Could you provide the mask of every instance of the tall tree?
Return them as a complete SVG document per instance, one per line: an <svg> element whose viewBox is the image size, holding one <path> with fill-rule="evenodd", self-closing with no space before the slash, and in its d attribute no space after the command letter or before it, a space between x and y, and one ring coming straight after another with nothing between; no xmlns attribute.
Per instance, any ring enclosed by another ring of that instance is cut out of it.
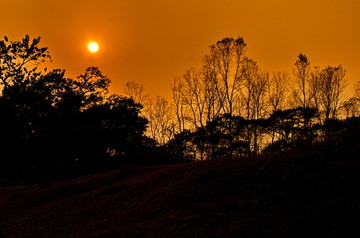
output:
<svg viewBox="0 0 360 238"><path fill-rule="evenodd" d="M149 136L153 139L157 141L161 145L162 145L169 141L173 137L174 131L173 118L172 111L173 111L167 100L162 97L158 96L154 98L149 98L147 103L145 104L145 108L144 113L149 120L147 131Z"/></svg>
<svg viewBox="0 0 360 238"><path fill-rule="evenodd" d="M304 108L308 108L312 106L311 103L313 99L316 92L316 88L312 87L316 84L312 84L311 79L311 73L310 62L307 57L307 56L303 54L299 54L298 59L295 64L294 77L295 75L295 81L292 89L294 98L294 102L296 107L299 106Z"/></svg>
<svg viewBox="0 0 360 238"><path fill-rule="evenodd" d="M176 119L176 121L174 130L175 134L180 133L186 129L186 126L187 110L185 101L183 99L183 83L180 77L177 77L171 82L172 98L174 106L174 112Z"/></svg>
<svg viewBox="0 0 360 238"><path fill-rule="evenodd" d="M340 65L336 67L329 66L319 72L316 77L317 87L316 95L318 96L320 109L323 114L325 119L334 118L337 116L340 107L342 103L342 93L345 87L345 76L346 72L344 68Z"/></svg>
<svg viewBox="0 0 360 238"><path fill-rule="evenodd" d="M273 73L268 85L268 92L269 96L268 97L270 109L273 112L271 113L281 110L285 109L287 102L287 98L288 94L287 89L288 91L288 86L290 75L286 72L276 72L274 73ZM275 137L275 128L269 128L272 130L271 135L271 139L272 143L274 143Z"/></svg>
<svg viewBox="0 0 360 238"><path fill-rule="evenodd" d="M243 112L247 120L257 120L262 119L266 116L267 110L267 100L268 86L269 82L267 73L261 72L255 60L247 58L244 61L242 69L243 80L242 81L241 99L244 106ZM248 151L250 152L257 153L259 149L259 143L260 135L258 130L257 123L250 123L247 127L246 141L249 147Z"/></svg>
<svg viewBox="0 0 360 238"><path fill-rule="evenodd" d="M282 110L285 109L287 101L288 91L288 85L290 77L288 73L284 71L282 72L275 72L273 73L268 85L269 95L269 104L272 111Z"/></svg>
<svg viewBox="0 0 360 238"><path fill-rule="evenodd" d="M224 98L222 104L223 113L227 113L232 115L234 111L234 106L237 95L238 97L239 84L241 80L241 72L242 63L244 56L244 52L246 45L242 37L235 38L225 38L215 44L210 46L210 53L204 57L204 68L207 73L207 77L211 77L213 79L211 80L217 87L218 96L221 100L223 96Z"/></svg>
<svg viewBox="0 0 360 238"><path fill-rule="evenodd" d="M185 125L183 118L187 118L191 123L193 128L203 127L209 122L221 114L227 113L232 114L235 112L237 104L239 100L239 95L241 76L241 69L244 57L244 52L246 45L242 37L235 38L225 38L210 46L209 53L203 59L203 66L201 70L193 69L187 70L182 78L176 78L172 84L173 96L175 106L177 111L178 123Z"/></svg>
<svg viewBox="0 0 360 238"><path fill-rule="evenodd" d="M196 128L204 126L209 115L205 115L208 113L206 110L209 98L206 93L207 92L206 87L208 87L202 73L197 70L193 68L186 71L182 78L182 83L177 85L181 87L181 93L182 102L187 106L188 115L187 120L191 123L193 128Z"/></svg>

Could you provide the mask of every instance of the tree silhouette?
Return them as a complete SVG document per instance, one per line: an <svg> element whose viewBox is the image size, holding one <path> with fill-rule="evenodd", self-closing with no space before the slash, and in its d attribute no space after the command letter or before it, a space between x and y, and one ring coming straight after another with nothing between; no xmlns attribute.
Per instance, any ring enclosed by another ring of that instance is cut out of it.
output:
<svg viewBox="0 0 360 238"><path fill-rule="evenodd" d="M0 98L0 116L1 141L5 141L0 146L2 153L0 176L9 178L14 181L22 183L37 181L45 177L64 178L74 173L94 171L106 168L115 161L119 162L132 161L135 157L139 157L146 146L152 145L144 135L148 121L139 115L142 107L131 99L117 95L108 96L108 88L111 80L96 67L89 67L75 80L64 77L65 71L57 69L46 73L38 70L36 66L50 58L46 48L38 48L40 38L36 38L30 43L29 37L25 36L21 42L10 42L5 36L5 41L0 42L1 52L0 56L1 81L4 86Z"/></svg>
<svg viewBox="0 0 360 238"><path fill-rule="evenodd" d="M294 109L280 110L276 111L268 118L269 124L268 129L275 135L275 139L272 143L268 145L266 150L284 151L311 145L313 143L315 136L315 132L313 127L316 123L317 114L317 110L313 108L305 108L299 107Z"/></svg>
<svg viewBox="0 0 360 238"><path fill-rule="evenodd" d="M340 108L350 115L358 115L358 97L353 98L345 103L342 103L342 95L345 85L345 71L342 66L334 67L329 66L324 69L317 67L311 68L310 62L306 55L300 53L295 63L293 78L285 72L279 72L270 74L261 70L256 61L245 56L244 52L246 45L240 36L239 38L225 38L210 46L209 53L204 56L202 69L188 69L182 77L176 77L171 84L176 122L175 127L177 132L184 136L181 132L189 130L186 134L186 145L182 151L188 150L190 155L197 159L208 159L222 155L226 157L241 156L245 152L249 154L260 153L266 150L287 150L310 147L318 143L323 143L327 140L325 123L331 123L326 119L334 119L338 117ZM243 120L241 126L237 125L242 115ZM236 152L236 145L241 152Z"/></svg>
<svg viewBox="0 0 360 238"><path fill-rule="evenodd" d="M111 81L107 76L103 75L101 71L96 67L88 67L85 71L85 73L77 77L77 80L75 84L76 88L75 89L78 94L82 97L82 107L85 109L102 103L106 96L109 90L108 89Z"/></svg>
<svg viewBox="0 0 360 238"><path fill-rule="evenodd" d="M63 78L64 72L56 70L44 75L37 75L12 85L8 85L4 90L1 98L4 106L0 109L6 117L7 121L3 126L9 126L13 129L2 134L4 140L11 138L11 145L2 145L6 155L5 159L15 166L19 167L19 170L29 170L29 168L35 168L38 170L46 171L51 166L52 160L48 157L51 157L50 147L54 137L59 120L55 120L62 114L57 109L62 103L60 98L70 90L68 86L69 82ZM72 100L71 106L76 103Z"/></svg>
<svg viewBox="0 0 360 238"><path fill-rule="evenodd" d="M310 66L310 62L307 57L307 56L303 54L299 54L298 59L295 64L296 69L295 67L294 73L295 77L295 83L293 89L294 102L296 107L299 107L308 108L312 106L311 103L316 92L316 88L313 87L317 85L313 83L310 71L311 70Z"/></svg>
<svg viewBox="0 0 360 238"><path fill-rule="evenodd" d="M339 109L342 103L341 95L345 87L345 82L344 78L346 72L341 65L337 66L338 67L333 67L329 66L322 70L317 72L316 76L316 80L317 88L316 95L318 98L319 104L319 108L324 115L325 120L336 117Z"/></svg>
<svg viewBox="0 0 360 238"><path fill-rule="evenodd" d="M9 41L7 37L5 36L3 41L0 41L0 82L5 88L11 85L17 84L30 77L37 72L37 68L36 68L39 64L51 59L47 47L39 48L40 37L36 38L31 41L29 36L27 35L20 41Z"/></svg>
<svg viewBox="0 0 360 238"><path fill-rule="evenodd" d="M357 137L353 132L359 131L358 94L342 104L342 93L345 86L345 70L342 66L311 69L309 59L301 53L295 64L294 79L285 72L270 74L261 70L256 61L244 56L245 44L242 38L225 38L210 47L209 53L203 58L203 67L199 69L188 69L182 77L175 78L171 85L173 96L173 105L161 97L151 98L146 95L143 87L133 82L128 83L125 90L128 97L109 94L110 79L96 67L89 67L76 79L66 78L64 70L57 69L49 72L38 70L42 63L51 58L46 48L39 48L40 37L32 40L26 35L22 41L0 41L0 81L3 86L0 98L0 135L2 156L0 162L0 176L22 183L38 181L44 177L64 178L74 175L107 169L119 163L151 164L160 163L170 163L189 160L206 160L218 158L241 158L255 153L282 151L320 147L329 148ZM292 84L293 104L288 103L288 86ZM346 112L347 120L338 120L340 109Z"/></svg>

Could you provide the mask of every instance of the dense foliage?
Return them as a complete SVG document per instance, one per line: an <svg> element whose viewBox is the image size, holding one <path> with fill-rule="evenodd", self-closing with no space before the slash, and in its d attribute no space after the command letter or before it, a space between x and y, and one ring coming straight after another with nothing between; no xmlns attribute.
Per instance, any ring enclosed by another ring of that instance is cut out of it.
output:
<svg viewBox="0 0 360 238"><path fill-rule="evenodd" d="M45 177L61 178L80 173L97 171L111 166L115 163L145 163L142 153L152 150L156 143L143 135L147 124L147 119L139 115L142 106L131 99L117 95L108 95L109 78L102 74L98 67L90 67L76 79L64 78L64 70L41 71L36 68L37 64L50 58L46 48L38 48L39 38L35 39L31 42L27 35L21 42L4 41L0 41L0 75L2 87L2 93L0 97L0 121L1 141L0 148L1 154L0 169L1 177L22 183L37 181Z"/></svg>

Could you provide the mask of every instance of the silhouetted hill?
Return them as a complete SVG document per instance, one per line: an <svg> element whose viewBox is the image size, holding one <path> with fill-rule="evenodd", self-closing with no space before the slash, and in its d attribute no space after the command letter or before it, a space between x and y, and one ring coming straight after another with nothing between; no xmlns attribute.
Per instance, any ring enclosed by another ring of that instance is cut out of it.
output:
<svg viewBox="0 0 360 238"><path fill-rule="evenodd" d="M360 162L352 152L332 153L331 158L325 154L310 154L306 152L274 154L242 160L219 160L204 162L152 167L139 167L125 166L117 171L87 176L59 183L44 182L43 184L0 188L0 237L360 237Z"/></svg>

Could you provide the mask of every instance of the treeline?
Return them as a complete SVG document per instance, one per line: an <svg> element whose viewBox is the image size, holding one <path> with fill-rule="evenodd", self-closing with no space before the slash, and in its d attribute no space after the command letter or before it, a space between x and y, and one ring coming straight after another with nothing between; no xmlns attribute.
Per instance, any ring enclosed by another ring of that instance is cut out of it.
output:
<svg viewBox="0 0 360 238"><path fill-rule="evenodd" d="M209 53L203 57L201 69L188 69L183 76L175 78L171 83L172 95L172 102L168 102L165 98L158 97L148 99L142 86L132 82L126 83L125 92L136 101L140 101L145 105L144 115L150 119L147 134L162 145L171 146L175 143L182 146L183 154L194 159L211 159L217 157L238 157L244 155L260 153L271 150L285 150L293 148L298 144L309 144L324 142L328 136L328 131L324 131L330 124L348 126L348 121L337 121L341 119L359 116L360 88L358 82L355 96L346 102L343 93L347 84L345 79L346 71L342 65L324 67L312 66L306 55L300 54L295 62L293 72L266 72L260 69L256 61L246 56L246 44L242 37L235 38L226 38L209 47Z"/></svg>
<svg viewBox="0 0 360 238"><path fill-rule="evenodd" d="M215 118L205 126L193 131L187 130L175 135L176 136L163 146L165 146L175 153L186 156L191 160L227 159L234 158L244 158L253 154L272 152L293 151L306 150L310 152L321 151L333 151L340 147L348 146L352 148L359 146L360 122L360 118L356 117L348 118L343 120L333 119L329 119L319 124L317 110L310 108L303 108L299 107L297 108L277 111L265 119L247 120L242 117L225 114Z"/></svg>
<svg viewBox="0 0 360 238"><path fill-rule="evenodd" d="M359 142L359 108L360 88L358 84L354 97L345 102L342 94L345 87L345 70L342 66L312 67L307 57L301 53L297 58L293 74L283 72L269 73L261 70L256 62L245 55L246 44L242 38L226 38L211 46L208 54L203 57L202 69L191 69L171 82L172 103L161 97L149 97L141 85L129 81L124 88L124 96L109 93L110 79L96 67L89 67L77 79L66 78L64 70L56 69L49 72L42 64L51 60L48 48L39 46L40 38L31 39L26 35L21 41L9 41L6 36L0 43L0 82L2 89L0 97L0 157L0 179L17 183L30 183L46 178L64 178L109 169L124 163L141 164L159 164L193 160L206 160L218 158L240 158L257 153L328 147L340 144L351 144Z"/></svg>

